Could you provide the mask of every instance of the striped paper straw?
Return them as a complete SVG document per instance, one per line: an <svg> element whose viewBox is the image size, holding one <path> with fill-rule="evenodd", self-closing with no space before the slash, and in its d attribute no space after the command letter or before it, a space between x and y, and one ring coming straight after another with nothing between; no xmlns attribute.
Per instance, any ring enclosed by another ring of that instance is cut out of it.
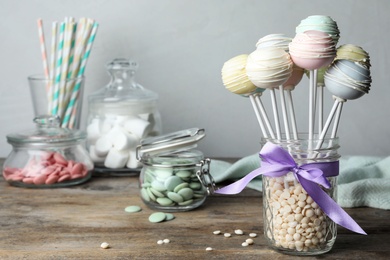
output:
<svg viewBox="0 0 390 260"><path fill-rule="evenodd" d="M48 66L46 49L44 33L43 28L43 23L42 19L38 19L37 21L38 27L39 38L41 53L43 64L44 74L47 79L49 78L49 70Z"/></svg>
<svg viewBox="0 0 390 260"><path fill-rule="evenodd" d="M82 18L79 23L80 27L78 31L78 33L76 37L76 44L74 57L72 75L71 73L71 78L73 78L77 76L79 71L80 66L80 62L84 51L85 51L85 45L89 36L90 36L92 25L91 21L86 19L87 18Z"/></svg>
<svg viewBox="0 0 390 260"><path fill-rule="evenodd" d="M73 127L75 123L77 112L77 105L81 105L79 104L75 104L78 102L78 98L80 90L81 81L77 82L72 92L72 95L65 114L62 124L63 127L66 127L73 128ZM88 60L97 31L98 27L98 23L94 22L91 33L87 43L86 50L83 56L78 74L80 78L84 75L85 68Z"/></svg>
<svg viewBox="0 0 390 260"><path fill-rule="evenodd" d="M70 49L69 66L67 78L72 78L71 75L72 75L73 67L73 62L75 50L76 34L78 26L74 18L70 18L70 21L74 23L73 28L72 36L71 41Z"/></svg>
<svg viewBox="0 0 390 260"><path fill-rule="evenodd" d="M62 116L65 109L64 104L66 92L66 81L68 72L69 60L71 44L73 30L74 24L68 21L70 20L66 18L65 25L64 38L64 42L62 54L61 78L60 85L59 102L59 106L58 113L62 119Z"/></svg>
<svg viewBox="0 0 390 260"><path fill-rule="evenodd" d="M68 78L70 79L74 79L77 75L78 69L80 65L80 56L81 56L85 46L85 41L83 41L84 29L85 31L86 25L85 27L86 19L84 18L83 17L77 25L77 31L75 27L76 33L72 36L74 36L73 49L72 57L70 58L72 62L72 65L69 65ZM71 81L72 84L68 84L66 91L65 102L65 108L66 108L70 98L72 91L74 87L75 81Z"/></svg>
<svg viewBox="0 0 390 260"><path fill-rule="evenodd" d="M63 21L60 26L60 30L59 35L60 39L59 40L57 52L57 59L56 72L54 88L53 102L52 115L58 115L59 101L59 97L60 91L59 87L61 79L61 74L62 58L62 54L64 42L64 36L65 24Z"/></svg>
<svg viewBox="0 0 390 260"><path fill-rule="evenodd" d="M50 85L48 93L48 108L49 114L51 113L52 109L53 88L52 84L54 77L55 65L56 55L57 35L58 28L58 24L57 22L53 22L52 24L51 49L50 62L49 77L50 81Z"/></svg>

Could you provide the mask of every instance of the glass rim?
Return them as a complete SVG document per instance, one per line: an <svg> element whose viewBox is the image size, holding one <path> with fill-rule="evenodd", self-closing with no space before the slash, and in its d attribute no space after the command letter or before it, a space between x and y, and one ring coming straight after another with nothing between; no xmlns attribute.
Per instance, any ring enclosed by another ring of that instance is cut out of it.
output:
<svg viewBox="0 0 390 260"><path fill-rule="evenodd" d="M47 78L44 74L32 74L27 77L29 81L55 81L54 77L53 79L51 79ZM85 76L83 75L79 76L77 76L73 78L67 78L66 81L71 81L81 79L81 80L85 80Z"/></svg>

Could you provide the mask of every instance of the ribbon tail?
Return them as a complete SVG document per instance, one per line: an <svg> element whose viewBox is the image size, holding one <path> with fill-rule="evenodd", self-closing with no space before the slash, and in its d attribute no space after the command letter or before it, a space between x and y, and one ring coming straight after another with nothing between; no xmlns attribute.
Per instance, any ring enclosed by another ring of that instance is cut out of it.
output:
<svg viewBox="0 0 390 260"><path fill-rule="evenodd" d="M219 189L215 191L215 193L220 194L237 194L241 192L247 185L251 180L264 173L261 168L259 168L254 170L239 180L231 184Z"/></svg>
<svg viewBox="0 0 390 260"><path fill-rule="evenodd" d="M334 221L337 224L354 232L366 235L368 235L348 214L325 192L315 183L308 181L301 177L302 176L297 175L298 179L302 186L328 217Z"/></svg>

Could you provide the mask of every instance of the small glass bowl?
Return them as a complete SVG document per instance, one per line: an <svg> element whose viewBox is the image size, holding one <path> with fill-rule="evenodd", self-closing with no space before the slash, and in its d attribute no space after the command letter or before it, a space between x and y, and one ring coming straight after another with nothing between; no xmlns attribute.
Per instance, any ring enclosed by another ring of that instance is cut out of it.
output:
<svg viewBox="0 0 390 260"><path fill-rule="evenodd" d="M13 148L3 165L3 177L10 185L15 186L33 188L48 188L63 187L75 185L85 182L91 178L93 168L93 164L85 148L86 134L82 131L69 129L60 127L60 119L56 116L46 116L40 116L35 118L36 129L22 133L7 135L7 141Z"/></svg>

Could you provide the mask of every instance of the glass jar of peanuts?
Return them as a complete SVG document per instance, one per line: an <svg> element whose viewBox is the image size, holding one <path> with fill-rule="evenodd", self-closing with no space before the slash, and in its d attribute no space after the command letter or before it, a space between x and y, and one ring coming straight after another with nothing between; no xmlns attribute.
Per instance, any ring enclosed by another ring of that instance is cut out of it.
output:
<svg viewBox="0 0 390 260"><path fill-rule="evenodd" d="M297 172L293 171L281 176L275 177L263 176L263 207L264 229L265 237L268 243L273 249L287 254L298 255L316 255L325 253L330 251L336 239L337 233L337 225L330 219L313 199L316 194L309 194L314 191L310 189L306 190L303 186L304 180L297 176ZM291 156L299 168L305 165L312 165L309 167L304 167L310 172L320 165L328 165L325 163L337 163L337 167L332 167L332 172L325 177L329 183L329 187L325 188L315 183L325 194L335 201L337 185L336 180L338 173L338 163L339 157L338 150L339 146L337 138L329 138L321 140L311 139L310 141L305 135L301 135L298 140L263 140L263 144L268 141L278 145L285 149Z"/></svg>
<svg viewBox="0 0 390 260"><path fill-rule="evenodd" d="M107 65L107 69L111 77L111 80L108 85L88 97L88 102L89 110L88 114L87 133L87 149L93 162L95 167L94 174L101 175L122 176L139 174L142 165L138 161L136 157L136 148L142 138L160 135L161 129L161 119L160 114L157 108L158 95L154 92L146 89L136 82L134 78L135 73L138 68L138 63L134 61L125 59L115 59Z"/></svg>
<svg viewBox="0 0 390 260"><path fill-rule="evenodd" d="M197 146L197 142L205 136L205 132L203 129L193 128L158 137L143 139L137 149L137 157L143 165L140 175L140 195L144 203L150 208L159 210L175 212L176 211L189 211L202 205L206 199L207 195L212 194L215 188L213 179L209 171L210 163L210 159L204 157L203 153L197 150L193 149Z"/></svg>
<svg viewBox="0 0 390 260"><path fill-rule="evenodd" d="M10 185L22 187L35 188L50 188L71 186L82 183L90 179L93 168L93 164L89 157L85 147L86 134L82 131L69 129L60 127L60 119L56 116L38 116L34 120L37 126L35 130L29 131L23 133L7 135L7 140L13 147L11 152L3 164L3 176Z"/></svg>

